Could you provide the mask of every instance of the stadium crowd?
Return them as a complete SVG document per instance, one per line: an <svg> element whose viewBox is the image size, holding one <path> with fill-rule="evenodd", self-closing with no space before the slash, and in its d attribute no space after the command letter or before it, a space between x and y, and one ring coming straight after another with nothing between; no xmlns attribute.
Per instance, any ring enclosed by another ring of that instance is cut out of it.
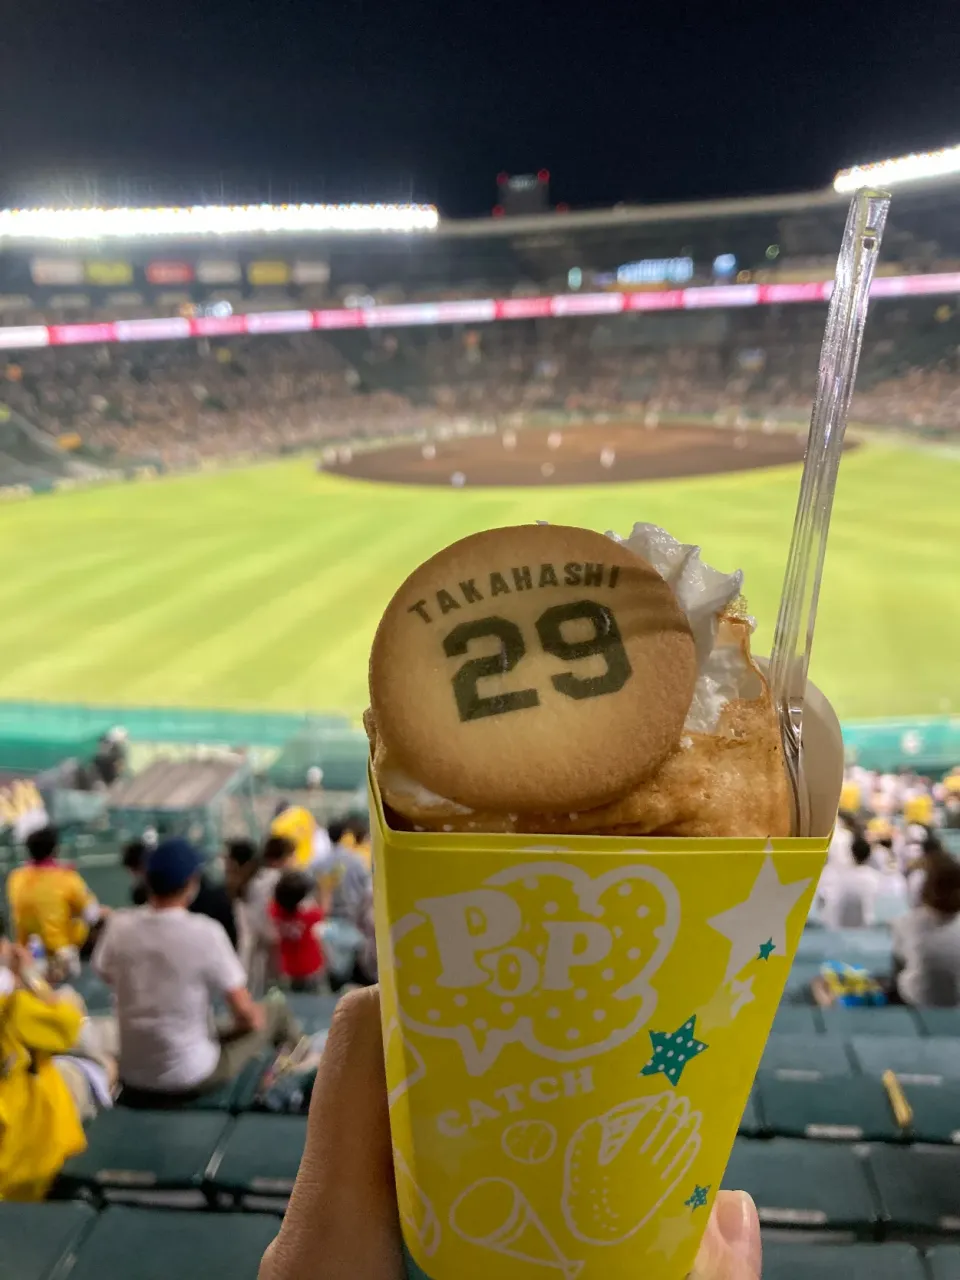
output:
<svg viewBox="0 0 960 1280"><path fill-rule="evenodd" d="M541 411L594 414L703 414L722 420L806 420L815 384L823 319L820 307L765 307L740 314L713 312L560 319L473 327L269 335L237 339L28 351L8 362L0 388L0 401L51 436L84 443L106 459L158 461L172 468L200 465L205 459L271 453L340 440L427 431L457 416L486 420ZM960 429L960 364L956 316L950 308L928 302L878 306L873 311L851 416L854 421L954 433Z"/></svg>
<svg viewBox="0 0 960 1280"><path fill-rule="evenodd" d="M282 804L261 849L245 839L228 843L219 876L185 838L152 836L126 845L121 858L130 876L130 907L112 910L99 904L78 871L58 857L58 835L50 825L33 830L26 838L26 861L8 877L9 937L0 932L0 1061L8 1064L0 1076L0 1199L42 1199L64 1160L84 1149L83 1123L112 1105L155 1109L184 1106L233 1082L244 1067L272 1046L279 1051L307 1048L283 991L310 992L368 985L376 981L369 846L365 819L353 818L323 827L302 807ZM90 1017L72 984L80 974L83 957L113 992L115 1015ZM297 1083L309 1098L310 1067Z"/></svg>

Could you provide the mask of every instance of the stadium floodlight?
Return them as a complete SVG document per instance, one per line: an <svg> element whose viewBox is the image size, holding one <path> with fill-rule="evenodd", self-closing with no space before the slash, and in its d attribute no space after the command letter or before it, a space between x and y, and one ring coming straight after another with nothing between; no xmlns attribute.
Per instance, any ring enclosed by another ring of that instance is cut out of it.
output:
<svg viewBox="0 0 960 1280"><path fill-rule="evenodd" d="M73 241L181 236L220 236L280 233L410 233L434 231L440 220L436 206L418 204L312 204L131 208L119 207L0 209L0 239Z"/></svg>
<svg viewBox="0 0 960 1280"><path fill-rule="evenodd" d="M960 173L960 146L954 146L930 152L913 154L855 166L837 173L833 184L834 190L840 193L849 193L867 186L888 186L904 182L956 174Z"/></svg>

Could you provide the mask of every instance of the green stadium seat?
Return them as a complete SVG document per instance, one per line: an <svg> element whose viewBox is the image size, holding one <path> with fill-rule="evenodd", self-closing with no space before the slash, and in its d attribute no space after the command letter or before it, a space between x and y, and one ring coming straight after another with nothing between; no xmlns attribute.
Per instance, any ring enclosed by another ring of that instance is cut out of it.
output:
<svg viewBox="0 0 960 1280"><path fill-rule="evenodd" d="M884 1244L866 1243L854 1244L804 1243L779 1240L765 1241L763 1247L763 1280L927 1280L920 1254L912 1245L892 1242Z"/></svg>
<svg viewBox="0 0 960 1280"><path fill-rule="evenodd" d="M932 1280L960 1280L960 1245L940 1245L926 1251L926 1262Z"/></svg>
<svg viewBox="0 0 960 1280"><path fill-rule="evenodd" d="M204 1204L203 1174L231 1122L221 1113L175 1111L149 1112L118 1108L101 1114L89 1130L87 1151L67 1162L57 1183L57 1194L111 1201L188 1207Z"/></svg>
<svg viewBox="0 0 960 1280"><path fill-rule="evenodd" d="M784 999L791 1003L802 1002L812 1003L811 982L820 975L821 962L797 959L793 964L786 980L784 992Z"/></svg>
<svg viewBox="0 0 960 1280"><path fill-rule="evenodd" d="M71 978L69 983L83 999L89 1013L94 1014L102 1014L110 1012L113 1007L112 993L110 989L89 966L84 965L79 975Z"/></svg>
<svg viewBox="0 0 960 1280"><path fill-rule="evenodd" d="M815 1006L783 1004L779 1007L773 1023L772 1032L778 1034L794 1034L808 1036L823 1032L823 1024L820 1010Z"/></svg>
<svg viewBox="0 0 960 1280"><path fill-rule="evenodd" d="M905 1085L912 1082L934 1084L949 1080L960 1080L960 1042L949 1038L925 1037L912 1038L869 1036L854 1036L850 1042L852 1055L860 1071L866 1075L881 1076L886 1069L894 1071Z"/></svg>
<svg viewBox="0 0 960 1280"><path fill-rule="evenodd" d="M816 1138L846 1141L875 1140L897 1142L902 1135L895 1122L886 1093L879 1080L855 1077L810 1081L780 1079L772 1075L764 1075L756 1084L767 1131L777 1136Z"/></svg>
<svg viewBox="0 0 960 1280"><path fill-rule="evenodd" d="M825 928L805 928L798 942L796 953L796 961L814 961L818 963L837 958L836 931Z"/></svg>
<svg viewBox="0 0 960 1280"><path fill-rule="evenodd" d="M131 878L129 872L119 864L119 853L115 861L105 865L85 865L82 858L76 861L77 869L101 904L114 908L131 906Z"/></svg>
<svg viewBox="0 0 960 1280"><path fill-rule="evenodd" d="M770 1034L760 1065L760 1072L772 1072L783 1078L812 1079L851 1075L853 1071L844 1040L824 1035L796 1034Z"/></svg>
<svg viewBox="0 0 960 1280"><path fill-rule="evenodd" d="M306 1137L307 1118L299 1116L247 1114L239 1117L223 1144L210 1161L206 1181L213 1196L219 1205L239 1204L248 1209L283 1209L290 1195L299 1166Z"/></svg>
<svg viewBox="0 0 960 1280"><path fill-rule="evenodd" d="M848 1037L860 1035L912 1037L919 1034L917 1021L910 1010L902 1006L856 1006L852 1007L835 1006L821 1011L826 1032Z"/></svg>
<svg viewBox="0 0 960 1280"><path fill-rule="evenodd" d="M827 929L805 930L798 943L797 956L798 961L810 961L843 963L876 969L878 962L888 969L892 945L890 931L885 927L831 930Z"/></svg>
<svg viewBox="0 0 960 1280"><path fill-rule="evenodd" d="M227 1277L231 1280L255 1280L263 1253L278 1231L277 1217L259 1214L228 1214L152 1211L148 1209L114 1206L102 1213L83 1244L69 1280L107 1280L127 1276L142 1280L208 1280L214 1277Z"/></svg>
<svg viewBox="0 0 960 1280"><path fill-rule="evenodd" d="M890 1230L913 1233L960 1232L960 1150L925 1146L900 1147L879 1145L871 1147L867 1157L871 1173L879 1195L882 1212Z"/></svg>
<svg viewBox="0 0 960 1280"><path fill-rule="evenodd" d="M0 1280L58 1280L69 1271L80 1242L95 1220L95 1211L85 1204L19 1203L4 1201L0 1203Z"/></svg>
<svg viewBox="0 0 960 1280"><path fill-rule="evenodd" d="M302 1023L305 1035L329 1028L339 996L327 992L318 994L288 993L286 997L288 1005L296 1018Z"/></svg>
<svg viewBox="0 0 960 1280"><path fill-rule="evenodd" d="M911 1133L914 1141L923 1143L960 1145L960 1082L935 1085L904 1085L904 1093L913 1111Z"/></svg>
<svg viewBox="0 0 960 1280"><path fill-rule="evenodd" d="M748 1137L755 1137L760 1135L764 1129L759 1103L758 1089L754 1088L749 1097L738 1127L738 1135Z"/></svg>
<svg viewBox="0 0 960 1280"><path fill-rule="evenodd" d="M862 1162L852 1147L839 1144L775 1138L769 1141L737 1139L723 1179L723 1187L746 1190L755 1199L762 1224L768 1227L781 1226L871 1234L878 1216Z"/></svg>
<svg viewBox="0 0 960 1280"><path fill-rule="evenodd" d="M926 1036L953 1037L960 1038L960 1008L915 1008L913 1012L918 1021L922 1031Z"/></svg>
<svg viewBox="0 0 960 1280"><path fill-rule="evenodd" d="M231 1086L228 1109L237 1114L250 1110L253 1106L260 1083L268 1067L275 1061L277 1054L276 1049L270 1049L261 1056L246 1065Z"/></svg>

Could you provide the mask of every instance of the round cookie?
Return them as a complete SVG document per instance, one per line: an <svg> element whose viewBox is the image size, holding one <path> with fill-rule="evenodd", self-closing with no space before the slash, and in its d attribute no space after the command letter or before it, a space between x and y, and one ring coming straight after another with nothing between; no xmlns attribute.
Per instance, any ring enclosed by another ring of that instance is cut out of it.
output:
<svg viewBox="0 0 960 1280"><path fill-rule="evenodd" d="M390 602L377 629L370 660L370 702L380 737L411 776L431 791L473 809L507 812L572 812L599 805L628 792L676 747L693 694L697 671L694 642L689 625L668 584L647 561L599 533L565 526L528 525L484 531L453 544L415 569Z"/></svg>

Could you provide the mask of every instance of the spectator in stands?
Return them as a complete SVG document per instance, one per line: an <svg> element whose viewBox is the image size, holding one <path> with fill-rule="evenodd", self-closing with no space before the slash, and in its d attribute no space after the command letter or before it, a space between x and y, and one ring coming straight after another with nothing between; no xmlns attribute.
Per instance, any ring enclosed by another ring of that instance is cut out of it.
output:
<svg viewBox="0 0 960 1280"><path fill-rule="evenodd" d="M369 868L371 861L371 854L369 824L366 815L354 813L348 816L344 825L344 832L341 840L346 846L352 848L355 852L365 863Z"/></svg>
<svg viewBox="0 0 960 1280"><path fill-rule="evenodd" d="M29 864L12 870L8 878L7 889L15 938L20 945L27 946L32 938L39 939L48 962L51 980L56 981L79 970L79 953L91 929L105 912L78 872L57 860L59 834L55 827L48 825L29 834L26 841Z"/></svg>
<svg viewBox="0 0 960 1280"><path fill-rule="evenodd" d="M372 897L372 884L369 863L357 850L355 845L356 827L351 828L349 821L329 823L330 852L314 860L311 870L316 879L326 918L322 935L330 985L335 990L346 983L366 984L376 980L376 968L371 971L368 954L368 935L370 928ZM350 843L343 838L350 832Z"/></svg>
<svg viewBox="0 0 960 1280"><path fill-rule="evenodd" d="M145 904L148 896L144 877L148 850L144 840L131 840L124 845L121 854L121 863L130 875L132 881L130 895L131 901L135 907Z"/></svg>
<svg viewBox="0 0 960 1280"><path fill-rule="evenodd" d="M912 906L919 906L922 901L922 892L928 869L932 860L948 856L939 839L930 828L919 824L910 824L900 836L900 859L909 901Z"/></svg>
<svg viewBox="0 0 960 1280"><path fill-rule="evenodd" d="M86 1142L78 1108L65 1075L56 1068L55 1055L70 1052L79 1037L84 1017L78 1004L68 998L58 997L40 977L27 950L4 939L0 928L0 1135L0 1200L29 1201L42 1200L65 1160L86 1150Z"/></svg>
<svg viewBox="0 0 960 1280"><path fill-rule="evenodd" d="M851 866L851 851L854 838L861 833L860 824L854 813L841 807L838 813L836 822L830 842L827 861L829 866Z"/></svg>
<svg viewBox="0 0 960 1280"><path fill-rule="evenodd" d="M925 876L919 905L893 923L893 948L896 993L903 1002L919 1006L954 1007L960 1005L960 864L931 840L925 855Z"/></svg>
<svg viewBox="0 0 960 1280"><path fill-rule="evenodd" d="M270 836L282 836L292 841L295 849L294 856L297 866L305 870L310 864L316 853L316 839L319 825L312 813L302 805L294 805L285 799L278 803L270 829Z"/></svg>
<svg viewBox="0 0 960 1280"><path fill-rule="evenodd" d="M268 906L272 899L275 886L282 872L294 864L295 846L292 840L283 836L270 835L265 840L262 853L262 863L248 889L248 900L253 907L262 908L264 919L268 914Z"/></svg>
<svg viewBox="0 0 960 1280"><path fill-rule="evenodd" d="M195 896L187 906L191 912L207 916L221 924L234 948L238 948L238 934L233 902L226 886L213 880L202 868L199 874L199 884ZM149 893L145 876L147 862L151 849L145 840L133 840L125 846L122 855L123 864L133 878L131 900L134 906L142 906L148 901Z"/></svg>
<svg viewBox="0 0 960 1280"><path fill-rule="evenodd" d="M293 1042L300 1033L282 997L257 1005L248 992L244 970L221 924L188 908L198 892L203 858L184 838L166 839L148 856L145 873L148 901L145 906L115 913L93 956L94 968L112 987L116 996L120 1043L120 1078L124 1086L123 1101L133 1105L174 1105L226 1084L250 1060L270 1046ZM230 1012L229 1025L213 1031L212 1001L222 996Z"/></svg>
<svg viewBox="0 0 960 1280"><path fill-rule="evenodd" d="M121 726L116 726L103 735L99 742L93 764L94 771L103 785L108 788L125 772L127 760L127 731Z"/></svg>
<svg viewBox="0 0 960 1280"><path fill-rule="evenodd" d="M270 913L274 890L282 872L293 865L295 847L292 841L282 836L269 836L264 843L260 866L246 888L245 914L251 931L248 973L250 989L259 994L280 976L277 967L277 939Z"/></svg>
<svg viewBox="0 0 960 1280"><path fill-rule="evenodd" d="M850 853L850 863L828 865L825 869L818 888L822 924L831 929L864 927L875 924L877 900L884 891L884 875L870 864L873 851L866 839L858 835L853 838Z"/></svg>
<svg viewBox="0 0 960 1280"><path fill-rule="evenodd" d="M343 997L338 1007L313 1088L305 1149L291 1199L277 1237L268 1248L260 1267L259 1280L398 1280L404 1272L385 1083L378 990L373 988ZM690 1280L760 1280L761 1238L757 1211L749 1195L735 1191L719 1191Z"/></svg>
<svg viewBox="0 0 960 1280"><path fill-rule="evenodd" d="M225 876L224 885L233 903L245 900L248 887L260 868L258 851L255 844L247 839L234 839L227 842L224 862Z"/></svg>
<svg viewBox="0 0 960 1280"><path fill-rule="evenodd" d="M316 991L323 976L324 959L317 928L324 922L324 912L312 895L313 882L307 874L291 868L282 872L276 884L269 913L277 943L277 967L282 979L296 991Z"/></svg>
<svg viewBox="0 0 960 1280"><path fill-rule="evenodd" d="M253 842L245 839L228 840L224 864L225 870L225 886L232 903L238 938L237 950L249 978L253 950L256 938L256 931L247 898L250 887L260 870L258 852Z"/></svg>

